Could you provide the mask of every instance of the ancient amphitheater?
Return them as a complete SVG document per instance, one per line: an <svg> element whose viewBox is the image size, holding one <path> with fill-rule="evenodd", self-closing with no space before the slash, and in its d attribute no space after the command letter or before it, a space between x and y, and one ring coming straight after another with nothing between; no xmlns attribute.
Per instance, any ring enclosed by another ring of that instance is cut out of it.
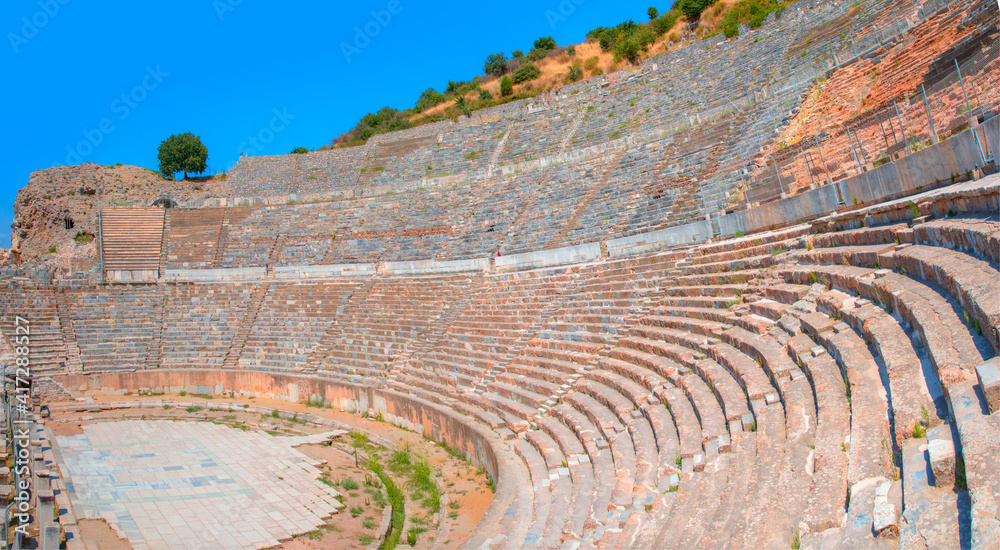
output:
<svg viewBox="0 0 1000 550"><path fill-rule="evenodd" d="M5 500L13 505L19 482L32 481L30 537L42 548L97 548L99 531L85 522L103 518L120 545L136 548L390 547L395 544L432 548L1000 548L1000 174L1000 35L996 0L831 2L802 0L730 41L717 36L647 60L642 65L460 118L377 136L363 146L293 155L242 158L225 180L225 192L154 194L129 204L106 195L96 214L73 223L96 228L93 259L56 267L38 260L0 271L0 308L9 345L7 388L16 393L15 362L30 357L34 407L5 410L8 429L18 420L32 425L30 439L8 430ZM76 180L78 170L37 171L31 181ZM14 462L26 448L33 458L27 479ZM17 521L8 507L11 542Z"/></svg>

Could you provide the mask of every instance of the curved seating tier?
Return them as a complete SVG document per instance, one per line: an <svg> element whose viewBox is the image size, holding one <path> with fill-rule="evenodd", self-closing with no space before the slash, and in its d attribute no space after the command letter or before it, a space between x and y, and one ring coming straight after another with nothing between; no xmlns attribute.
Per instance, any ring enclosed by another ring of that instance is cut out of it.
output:
<svg viewBox="0 0 1000 550"><path fill-rule="evenodd" d="M2 307L7 316L31 309L38 319L39 351L48 371L73 370L76 356L83 373L129 369L218 368L304 374L359 386L377 386L453 412L494 435L520 484L502 520L491 518L484 544L517 547L781 547L798 533L803 547L892 546L918 543L944 547L983 544L996 534L996 411L988 409L989 364L996 364L997 263L986 244L1000 227L994 215L963 214L954 218L816 234L804 225L659 253L522 272L267 279L254 283L211 282L3 292Z"/></svg>

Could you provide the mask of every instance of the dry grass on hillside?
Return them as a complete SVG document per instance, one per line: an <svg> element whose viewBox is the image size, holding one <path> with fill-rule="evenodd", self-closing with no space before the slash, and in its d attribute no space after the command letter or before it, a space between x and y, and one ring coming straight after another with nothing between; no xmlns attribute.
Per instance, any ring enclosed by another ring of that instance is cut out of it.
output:
<svg viewBox="0 0 1000 550"><path fill-rule="evenodd" d="M514 85L514 93L529 92L544 92L558 89L566 85L565 78L571 66L575 64L584 67L589 59L598 58L593 70L584 69L584 79L630 68L630 64L624 60L615 61L613 53L602 51L596 41L589 40L575 45L575 55L571 56L564 52L567 45L534 64L543 72L536 80ZM671 30L658 38L641 54L639 62L686 45L682 37L692 33L685 31L688 23L682 15ZM720 0L704 11L698 27L693 33L696 41L716 33L730 6L739 0ZM455 114L454 97L411 117L411 122L418 123L425 122L428 118L451 116ZM495 98L500 97L499 78L488 77L480 88L486 90ZM479 100L478 90L464 95L468 104L474 106ZM531 49L525 46L524 51Z"/></svg>

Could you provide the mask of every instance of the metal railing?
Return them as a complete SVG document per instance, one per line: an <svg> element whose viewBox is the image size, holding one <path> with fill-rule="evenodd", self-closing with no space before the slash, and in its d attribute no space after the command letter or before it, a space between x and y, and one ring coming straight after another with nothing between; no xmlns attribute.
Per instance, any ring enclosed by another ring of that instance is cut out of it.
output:
<svg viewBox="0 0 1000 550"><path fill-rule="evenodd" d="M872 92L863 99L849 97L855 88L834 91L826 98L833 101L856 101L845 107L861 111L841 125L828 126L791 144L779 143L779 149L765 155L759 151L743 151L719 164L730 203L762 203L862 173L899 158L978 125L981 121L1000 114L1000 40L992 40L992 32L972 33L951 50L956 57L934 62L914 81L914 67L901 66L898 58L883 59L865 74L872 86ZM986 164L992 154L976 134L981 166ZM905 87L907 91L893 95L879 94L879 89L897 89ZM944 4L944 0L934 0L933 5ZM870 98L875 98L876 104L866 104Z"/></svg>

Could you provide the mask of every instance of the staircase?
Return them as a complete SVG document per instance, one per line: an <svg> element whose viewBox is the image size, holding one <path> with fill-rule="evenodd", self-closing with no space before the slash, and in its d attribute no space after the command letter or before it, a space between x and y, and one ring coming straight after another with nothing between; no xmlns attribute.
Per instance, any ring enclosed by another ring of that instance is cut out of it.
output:
<svg viewBox="0 0 1000 550"><path fill-rule="evenodd" d="M236 334L224 360L223 365L224 368L235 368L237 365L244 346L256 321L261 306L267 294L270 287L270 283L265 282L258 283L253 292L251 302L247 307L243 320Z"/></svg>
<svg viewBox="0 0 1000 550"><path fill-rule="evenodd" d="M607 183L614 168L621 160L625 153L624 149L620 150L605 164L603 173L600 179L594 182L581 199L577 201L572 214L566 221L561 229L549 242L545 247L546 249L557 248L562 244L563 236L567 234L578 226L580 219L596 195Z"/></svg>
<svg viewBox="0 0 1000 550"><path fill-rule="evenodd" d="M164 208L143 208L141 209L103 209L101 213L101 237L105 272L114 271L151 271L158 277L162 249L164 222Z"/></svg>
<svg viewBox="0 0 1000 550"><path fill-rule="evenodd" d="M273 243L269 250L267 260L267 264L270 268L278 265L278 257L283 247L285 239L281 234L275 236Z"/></svg>
<svg viewBox="0 0 1000 550"><path fill-rule="evenodd" d="M487 171L487 176L492 176L493 171L505 147L511 132L507 129L500 140L491 156Z"/></svg>
<svg viewBox="0 0 1000 550"><path fill-rule="evenodd" d="M228 246L228 227L230 223L230 209L226 208L223 219L219 231L217 240L215 253L212 264L213 268L222 268L226 250Z"/></svg>
<svg viewBox="0 0 1000 550"><path fill-rule="evenodd" d="M566 285L555 298L549 301L538 318L531 326L524 328L515 343L509 347L503 358L496 363L488 370L474 387L478 392L488 391L489 384L495 381L496 375L506 371L507 366L527 347L528 343L539 331L543 327L549 326L553 316L562 309L570 297L578 294L582 283L578 280L573 280Z"/></svg>
<svg viewBox="0 0 1000 550"><path fill-rule="evenodd" d="M509 243L514 242L525 229L523 223L527 215L532 209L537 200L543 194L539 192L530 195L509 226L509 230L498 246L502 247ZM539 179L538 188L542 189L547 186L551 177L551 171L543 171ZM491 258L491 264L495 259Z"/></svg>
<svg viewBox="0 0 1000 550"><path fill-rule="evenodd" d="M337 349L342 343L342 326L340 322L344 315L346 305L338 310L338 315L328 328L307 359L305 370L309 372L315 372L324 368L332 350ZM377 281L377 277L371 277L346 297L345 303L354 307L365 303Z"/></svg>
<svg viewBox="0 0 1000 550"><path fill-rule="evenodd" d="M58 316L67 358L66 366L69 373L79 373L83 371L79 347L77 343L71 320L70 308L65 293L65 289L59 289L55 294L56 306Z"/></svg>
<svg viewBox="0 0 1000 550"><path fill-rule="evenodd" d="M19 348L26 345L29 349L30 369L36 375L64 372L68 361L61 318L58 307L48 292L34 292L7 318L3 319L0 327L11 346ZM7 366L11 372L15 366L13 362Z"/></svg>
<svg viewBox="0 0 1000 550"><path fill-rule="evenodd" d="M587 112L585 108L581 106L580 111L573 123L569 131L562 141L559 148L558 153L561 154L565 152L569 146L573 137L586 117Z"/></svg>
<svg viewBox="0 0 1000 550"><path fill-rule="evenodd" d="M146 369L155 369L159 367L162 355L162 339L165 326L165 312L166 308L165 287L163 282L157 282L157 293L160 303L157 311L153 329L154 333L151 337L148 347L147 356L145 366Z"/></svg>
<svg viewBox="0 0 1000 550"><path fill-rule="evenodd" d="M164 212L164 221L160 247L159 268L160 273L164 273L168 259L168 254L170 233L171 217L171 209L166 209Z"/></svg>
<svg viewBox="0 0 1000 550"><path fill-rule="evenodd" d="M399 355L388 367L386 382L396 381L393 369L394 365L408 365L415 355L429 352L435 348L449 336L447 331L452 322L459 317L462 312L466 311L474 298L475 292L469 292L453 307L447 309L427 327L424 333L410 341Z"/></svg>

